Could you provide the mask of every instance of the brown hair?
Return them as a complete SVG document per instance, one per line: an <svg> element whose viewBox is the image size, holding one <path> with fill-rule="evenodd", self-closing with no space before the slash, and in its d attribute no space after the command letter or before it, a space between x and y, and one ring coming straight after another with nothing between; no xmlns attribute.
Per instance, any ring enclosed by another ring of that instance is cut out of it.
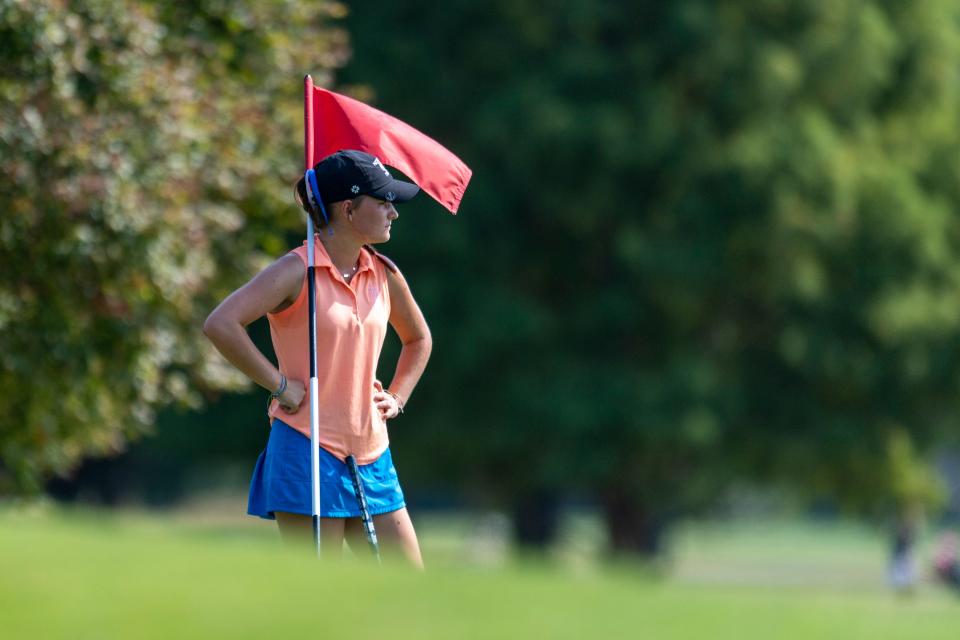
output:
<svg viewBox="0 0 960 640"><path fill-rule="evenodd" d="M293 198L297 203L313 220L313 226L317 229L323 229L327 224L323 219L323 214L313 208L307 195L307 182L301 175L300 178L293 187ZM328 202L324 199L323 206L327 213L328 218L333 218L333 206L337 202ZM355 198L349 198L355 208L359 200L365 196L358 196Z"/></svg>
<svg viewBox="0 0 960 640"><path fill-rule="evenodd" d="M306 190L306 183L305 179L302 175L294 186L294 198L297 203L312 219L316 229L324 228L326 224L319 210L315 210L310 203ZM324 202L323 204L329 217L331 214L330 203Z"/></svg>
<svg viewBox="0 0 960 640"><path fill-rule="evenodd" d="M323 214L318 210L314 210L307 195L305 178L302 175L294 185L294 198L297 203L313 220L316 229L326 228L327 224L323 218ZM328 218L332 218L333 212L333 205L337 202L329 202L324 199L323 204ZM354 198L349 199L356 206L360 200L366 196L361 195Z"/></svg>

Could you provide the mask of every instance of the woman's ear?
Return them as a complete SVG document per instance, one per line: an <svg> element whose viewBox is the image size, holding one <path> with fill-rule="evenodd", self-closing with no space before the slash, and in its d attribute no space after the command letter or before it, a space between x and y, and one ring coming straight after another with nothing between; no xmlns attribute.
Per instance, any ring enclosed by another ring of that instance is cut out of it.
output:
<svg viewBox="0 0 960 640"><path fill-rule="evenodd" d="M344 200L337 203L334 209L335 215L339 217L352 218L352 213L353 209L352 204L350 200Z"/></svg>
<svg viewBox="0 0 960 640"><path fill-rule="evenodd" d="M358 204L363 196L358 197L353 199L349 199L344 201L344 207L343 212L349 220L352 220L352 216L355 209L357 208Z"/></svg>

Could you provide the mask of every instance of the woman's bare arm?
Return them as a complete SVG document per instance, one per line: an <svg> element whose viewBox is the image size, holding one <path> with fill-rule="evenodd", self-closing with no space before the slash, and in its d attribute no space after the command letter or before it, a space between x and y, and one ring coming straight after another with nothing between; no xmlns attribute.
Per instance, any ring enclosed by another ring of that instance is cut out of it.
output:
<svg viewBox="0 0 960 640"><path fill-rule="evenodd" d="M269 312L276 312L290 305L297 297L304 282L305 266L297 256L288 254L267 267L242 287L236 290L211 312L203 327L204 333L225 358L256 383L272 392L280 385L280 373L253 343L246 331L247 325Z"/></svg>
<svg viewBox="0 0 960 640"><path fill-rule="evenodd" d="M389 392L398 395L402 402L406 403L426 367L432 348L432 339L428 325L411 292L403 276L388 269L387 276L391 305L389 321L401 340L402 348L393 378L388 388Z"/></svg>

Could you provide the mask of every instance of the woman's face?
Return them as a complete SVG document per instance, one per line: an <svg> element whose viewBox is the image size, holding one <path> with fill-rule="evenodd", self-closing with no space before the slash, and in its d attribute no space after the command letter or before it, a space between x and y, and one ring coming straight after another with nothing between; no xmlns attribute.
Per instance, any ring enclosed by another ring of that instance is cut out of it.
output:
<svg viewBox="0 0 960 640"><path fill-rule="evenodd" d="M390 239L390 229L392 222L398 218L398 213L391 202L380 200L372 196L363 196L353 201L352 216L352 224L356 232L362 237L365 244L383 243Z"/></svg>

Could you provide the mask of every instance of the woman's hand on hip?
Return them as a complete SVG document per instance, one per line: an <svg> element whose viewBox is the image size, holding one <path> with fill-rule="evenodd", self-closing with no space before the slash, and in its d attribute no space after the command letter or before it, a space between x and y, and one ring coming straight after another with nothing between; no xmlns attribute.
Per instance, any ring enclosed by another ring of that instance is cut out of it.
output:
<svg viewBox="0 0 960 640"><path fill-rule="evenodd" d="M374 382L375 391L373 398L373 402L383 420L387 420L396 417L400 412L399 404L395 396L385 391L379 380Z"/></svg>
<svg viewBox="0 0 960 640"><path fill-rule="evenodd" d="M292 414L297 412L302 402L305 395L305 384L299 380L288 379L286 390L278 398L279 405L287 413Z"/></svg>

